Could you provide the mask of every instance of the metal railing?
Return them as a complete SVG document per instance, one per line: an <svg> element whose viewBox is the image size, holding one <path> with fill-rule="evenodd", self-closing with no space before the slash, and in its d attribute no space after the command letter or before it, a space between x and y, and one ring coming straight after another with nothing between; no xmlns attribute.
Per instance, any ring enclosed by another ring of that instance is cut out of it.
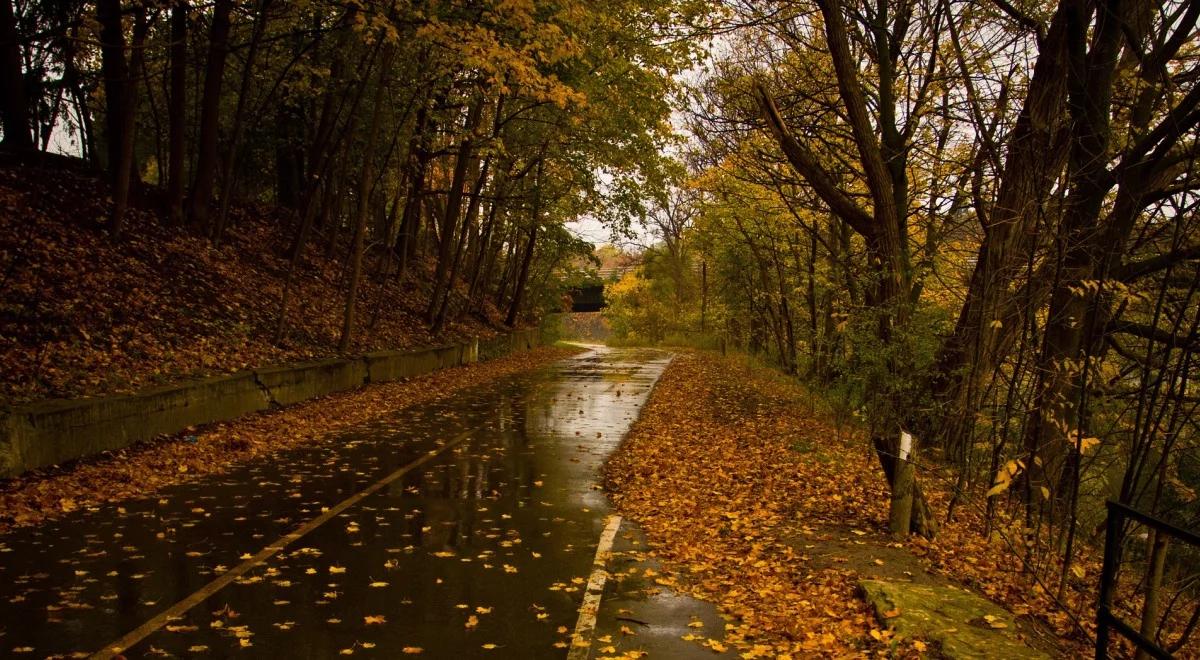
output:
<svg viewBox="0 0 1200 660"><path fill-rule="evenodd" d="M1114 631L1132 642L1138 649L1155 658L1162 660L1172 660L1174 655L1143 635L1136 629L1112 613L1113 594L1117 569L1121 559L1123 528L1126 520L1131 520L1200 548L1200 535L1158 519L1119 502L1110 500L1107 504L1106 540L1100 586L1095 654L1097 660L1107 659L1110 634Z"/></svg>

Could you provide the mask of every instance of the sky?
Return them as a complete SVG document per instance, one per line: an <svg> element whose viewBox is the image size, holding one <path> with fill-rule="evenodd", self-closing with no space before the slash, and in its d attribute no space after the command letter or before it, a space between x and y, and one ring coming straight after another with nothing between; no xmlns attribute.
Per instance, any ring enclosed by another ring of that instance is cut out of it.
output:
<svg viewBox="0 0 1200 660"><path fill-rule="evenodd" d="M566 223L566 227L572 234L597 246L612 243L610 229L598 220L592 217L586 217L570 222Z"/></svg>

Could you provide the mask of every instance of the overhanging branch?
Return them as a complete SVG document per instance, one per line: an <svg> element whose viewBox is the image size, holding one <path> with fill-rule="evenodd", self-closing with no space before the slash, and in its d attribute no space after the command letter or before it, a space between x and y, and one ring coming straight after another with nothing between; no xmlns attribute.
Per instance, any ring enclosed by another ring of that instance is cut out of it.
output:
<svg viewBox="0 0 1200 660"><path fill-rule="evenodd" d="M835 184L833 178L824 168L808 147L796 139L782 117L772 96L762 83L756 83L754 91L764 119L790 164L808 183L833 212L843 219L857 232L865 236L872 236L874 231L873 218Z"/></svg>
<svg viewBox="0 0 1200 660"><path fill-rule="evenodd" d="M1115 274L1115 278L1126 283L1166 269L1176 264L1192 260L1200 259L1200 245L1178 250L1121 266Z"/></svg>

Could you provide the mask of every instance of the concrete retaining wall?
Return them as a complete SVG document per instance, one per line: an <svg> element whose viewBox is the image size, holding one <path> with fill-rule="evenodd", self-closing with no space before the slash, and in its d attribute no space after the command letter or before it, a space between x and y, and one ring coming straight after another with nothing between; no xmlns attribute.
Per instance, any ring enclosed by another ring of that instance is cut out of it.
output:
<svg viewBox="0 0 1200 660"><path fill-rule="evenodd" d="M13 477L33 469L55 465L105 451L114 450L164 434L174 434L192 426L228 420L250 413L288 405L373 383L387 382L429 373L439 369L486 360L533 348L539 343L538 329L516 331L485 342L486 350L476 341L409 351L379 351L356 358L328 360L263 368L231 375L143 390L134 394L75 400L53 400L0 408L0 478Z"/></svg>
<svg viewBox="0 0 1200 660"><path fill-rule="evenodd" d="M480 342L478 348L478 359L487 360L513 353L529 350L540 344L541 332L539 328L531 328L517 331L484 342Z"/></svg>
<svg viewBox="0 0 1200 660"><path fill-rule="evenodd" d="M278 406L287 406L313 398L358 387L368 383L366 361L360 359L331 359L314 362L264 368L252 372L271 404Z"/></svg>
<svg viewBox="0 0 1200 660"><path fill-rule="evenodd" d="M450 345L415 351L400 352L392 351L382 351L368 354L364 356L368 382L385 382L418 375L446 367L478 362L478 342L467 345Z"/></svg>

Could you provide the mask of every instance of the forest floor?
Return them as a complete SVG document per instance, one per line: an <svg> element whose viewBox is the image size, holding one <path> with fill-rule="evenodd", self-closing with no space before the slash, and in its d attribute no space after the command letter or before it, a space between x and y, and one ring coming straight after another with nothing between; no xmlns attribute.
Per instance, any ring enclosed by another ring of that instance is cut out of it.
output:
<svg viewBox="0 0 1200 660"><path fill-rule="evenodd" d="M867 655L920 656L932 647L928 640L896 637L858 594L859 579L880 579L966 587L1008 608L1016 617L1018 639L1052 654L1086 654L1086 642L1073 623L1077 619L1056 607L1041 588L1022 577L1020 561L982 534L982 516L966 505L954 519L945 523L935 542L916 537L900 545L887 532L887 494L885 478L861 431L837 427L820 409L819 400L794 381L740 359L684 351L669 366L624 444L606 467L606 485L620 511L644 527L650 544L666 568L662 584L718 604L729 621L725 641L746 652L830 657ZM947 495L927 473L922 482L935 511L944 514ZM1091 609L1079 612L1090 621Z"/></svg>
<svg viewBox="0 0 1200 660"><path fill-rule="evenodd" d="M544 347L486 362L446 369L410 380L376 384L307 401L287 408L256 413L85 459L57 468L33 472L0 483L0 535L14 528L39 523L59 515L105 503L152 496L158 489L226 471L257 457L315 442L338 431L396 411L452 397L460 391L507 375L540 367L580 351L576 348Z"/></svg>
<svg viewBox="0 0 1200 660"><path fill-rule="evenodd" d="M191 228L168 225L158 209L132 208L126 234L116 243L103 228L111 205L106 185L93 174L67 168L0 165L0 405L40 399L102 395L291 361L318 359L334 355L341 332L347 236L317 230L301 262L281 341L274 342L280 299L288 267L294 220L274 208L248 207L231 209L230 227L219 246ZM466 316L449 324L442 336L431 336L423 317L428 298L424 263L406 280L390 276L383 286L366 277L358 300L362 314L350 353L426 346L474 336L486 338L497 334L497 313L489 308L482 317ZM377 269L373 259L367 260L367 269Z"/></svg>

